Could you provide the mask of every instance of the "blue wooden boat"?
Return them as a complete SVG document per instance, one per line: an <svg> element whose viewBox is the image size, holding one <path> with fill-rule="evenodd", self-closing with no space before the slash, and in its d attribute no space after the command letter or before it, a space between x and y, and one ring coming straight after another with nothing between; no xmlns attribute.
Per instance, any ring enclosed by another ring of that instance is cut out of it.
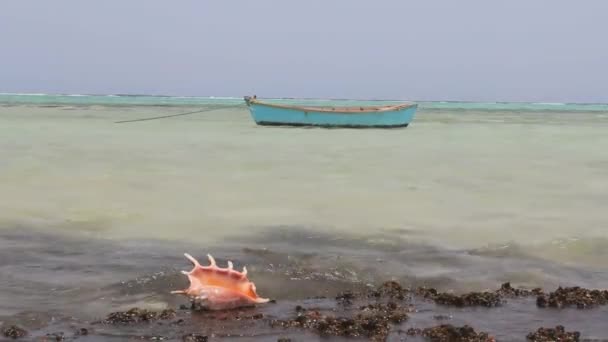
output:
<svg viewBox="0 0 608 342"><path fill-rule="evenodd" d="M418 105L414 103L405 103L393 105L356 107L310 106L291 105L270 103L261 101L254 97L245 96L244 99L256 124L263 125L337 127L364 128L386 128L407 127L412 121Z"/></svg>

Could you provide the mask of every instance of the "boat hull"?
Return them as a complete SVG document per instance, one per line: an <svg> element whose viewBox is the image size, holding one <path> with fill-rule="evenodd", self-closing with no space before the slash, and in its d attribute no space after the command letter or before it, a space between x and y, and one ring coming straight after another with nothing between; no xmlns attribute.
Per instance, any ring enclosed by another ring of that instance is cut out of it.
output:
<svg viewBox="0 0 608 342"><path fill-rule="evenodd" d="M330 128L334 127L355 128L392 128L407 127L413 119L418 106L415 103L407 106L401 106L394 109L385 109L376 111L363 109L359 112L353 111L341 111L337 110L329 111L327 107L323 107L318 110L312 108L281 106L276 106L255 102L248 102L251 115L256 124L267 126L305 126Z"/></svg>

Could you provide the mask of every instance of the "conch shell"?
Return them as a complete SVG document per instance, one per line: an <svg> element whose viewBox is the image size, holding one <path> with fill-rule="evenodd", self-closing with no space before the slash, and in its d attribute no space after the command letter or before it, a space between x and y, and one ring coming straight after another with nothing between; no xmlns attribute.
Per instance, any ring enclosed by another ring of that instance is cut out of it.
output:
<svg viewBox="0 0 608 342"><path fill-rule="evenodd" d="M199 262L189 254L185 253L185 257L189 259L194 265L193 269L190 272L182 271L183 274L187 275L191 285L186 289L182 290L170 291L174 294L182 294L188 296L194 303L202 308L210 310L221 310L254 305L269 302L269 299L259 297L256 292L256 287L247 277L247 270L244 266L242 272L233 269L232 261L228 261L228 267L224 268L218 267L214 258L208 254L210 266L201 266Z"/></svg>

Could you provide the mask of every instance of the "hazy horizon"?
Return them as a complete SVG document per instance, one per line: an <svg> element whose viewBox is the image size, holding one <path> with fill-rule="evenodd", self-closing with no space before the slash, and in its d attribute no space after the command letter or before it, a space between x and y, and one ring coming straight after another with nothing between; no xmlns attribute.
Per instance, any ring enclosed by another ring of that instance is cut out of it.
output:
<svg viewBox="0 0 608 342"><path fill-rule="evenodd" d="M167 96L237 97L254 94L268 98L387 99L426 101L584 103L608 103L604 84L608 76L608 46L602 44L608 24L603 18L608 3L597 0L580 3L540 0L533 3L517 0L507 3L490 3L480 0L469 0L456 3L387 0L374 3L358 0L325 2L314 0L303 3L284 3L270 0L205 3L188 0L177 5L158 1L133 0L128 3L112 0L101 3L84 3L73 0L51 2L5 2L0 4L0 34L3 44L0 60L0 93L95 94L133 94Z"/></svg>
<svg viewBox="0 0 608 342"><path fill-rule="evenodd" d="M436 103L440 102L455 103L501 103L544 104L561 104L584 105L608 105L608 102L555 102L533 101L484 101L462 100L452 100L434 99L420 100L409 98L345 98L323 97L263 97L267 99L283 99L320 100L353 100L357 101L361 100L372 101L408 101L429 102ZM121 94L101 93L94 94L72 93L22 93L0 92L0 95L33 96L100 96L98 97L108 96L150 97L193 98L241 99L244 96L219 96L197 95L181 95L159 94L147 94L125 93Z"/></svg>

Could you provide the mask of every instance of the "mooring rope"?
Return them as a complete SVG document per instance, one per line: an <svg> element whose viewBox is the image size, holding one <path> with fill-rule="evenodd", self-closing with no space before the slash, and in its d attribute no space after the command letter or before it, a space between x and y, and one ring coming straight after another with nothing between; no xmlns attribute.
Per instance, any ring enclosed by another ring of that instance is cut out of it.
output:
<svg viewBox="0 0 608 342"><path fill-rule="evenodd" d="M187 115L188 115L205 112L230 108L239 108L245 106L245 104L242 104L233 106L228 106L217 108L206 109L195 111L176 114L145 118L128 120L117 121L114 123L123 123L141 121L151 120L165 118Z"/></svg>

